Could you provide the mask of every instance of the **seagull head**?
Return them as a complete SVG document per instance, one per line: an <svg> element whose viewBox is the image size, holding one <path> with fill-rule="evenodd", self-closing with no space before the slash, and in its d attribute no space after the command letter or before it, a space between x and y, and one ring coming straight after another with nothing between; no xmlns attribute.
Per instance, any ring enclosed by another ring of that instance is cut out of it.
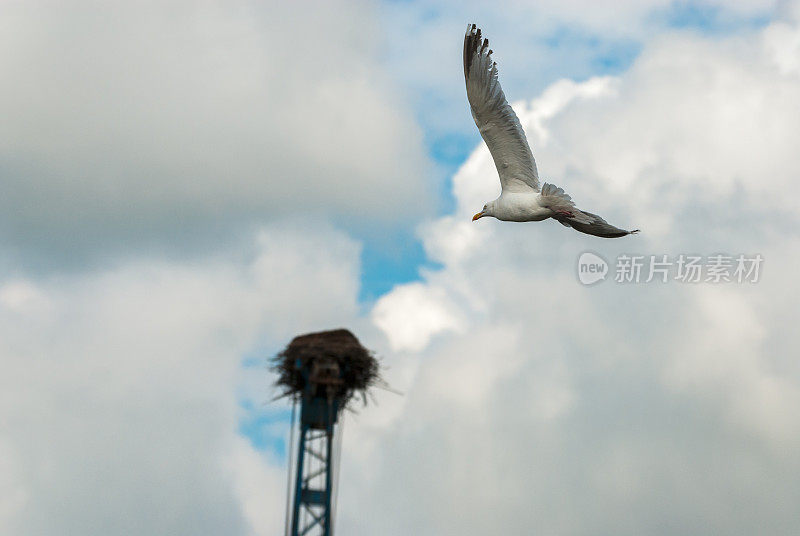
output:
<svg viewBox="0 0 800 536"><path fill-rule="evenodd" d="M485 216L494 216L494 201L492 201L486 204L485 204L482 210L473 216L472 221L477 220Z"/></svg>

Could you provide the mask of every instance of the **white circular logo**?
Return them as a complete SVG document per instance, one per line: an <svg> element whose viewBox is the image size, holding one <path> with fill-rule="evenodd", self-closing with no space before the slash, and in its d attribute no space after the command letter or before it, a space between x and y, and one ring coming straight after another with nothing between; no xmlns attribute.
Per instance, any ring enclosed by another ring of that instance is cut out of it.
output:
<svg viewBox="0 0 800 536"><path fill-rule="evenodd" d="M608 264L603 258L596 254L591 252L585 252L580 255L577 263L578 277L579 281L585 285L591 285L604 280L608 272Z"/></svg>

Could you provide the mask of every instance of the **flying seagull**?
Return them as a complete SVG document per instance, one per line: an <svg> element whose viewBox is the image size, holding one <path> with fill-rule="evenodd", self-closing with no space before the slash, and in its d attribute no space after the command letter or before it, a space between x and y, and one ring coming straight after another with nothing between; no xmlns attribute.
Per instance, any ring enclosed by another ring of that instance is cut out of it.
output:
<svg viewBox="0 0 800 536"><path fill-rule="evenodd" d="M499 82L497 66L491 57L493 51L488 48L488 39L482 38L480 29L473 24L468 27L465 37L463 55L467 94L473 118L491 154L498 172L502 189L500 197L487 203L480 212L474 215L473 221L488 215L504 221L540 221L551 218L582 233L608 238L622 237L639 231L627 231L608 224L602 217L578 209L562 188L545 183L540 186L536 164L518 118L506 99Z"/></svg>

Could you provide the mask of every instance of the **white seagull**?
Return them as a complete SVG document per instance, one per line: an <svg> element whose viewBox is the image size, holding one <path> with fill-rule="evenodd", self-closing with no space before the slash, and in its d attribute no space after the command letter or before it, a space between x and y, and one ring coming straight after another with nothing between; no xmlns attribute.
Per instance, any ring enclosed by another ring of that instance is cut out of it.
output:
<svg viewBox="0 0 800 536"><path fill-rule="evenodd" d="M465 37L463 53L464 67L467 94L473 118L491 154L498 172L502 188L501 195L496 199L487 203L482 210L473 216L473 221L485 216L490 216L505 221L541 221L551 217L563 225L587 234L608 238L622 237L639 231L627 231L609 224L600 216L579 210L562 188L545 183L540 187L536 164L518 118L506 99L499 82L496 63L491 59L492 50L488 49L488 39L483 39L480 30L473 24L468 27Z"/></svg>

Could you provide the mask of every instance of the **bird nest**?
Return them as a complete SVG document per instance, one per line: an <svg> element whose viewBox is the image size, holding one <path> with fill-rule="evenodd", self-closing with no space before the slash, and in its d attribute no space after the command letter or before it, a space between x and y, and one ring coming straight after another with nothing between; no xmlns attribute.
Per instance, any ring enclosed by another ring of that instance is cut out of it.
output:
<svg viewBox="0 0 800 536"><path fill-rule="evenodd" d="M337 398L341 401L342 407L346 406L356 394L360 394L365 404L368 390L372 387L383 383L380 377L380 365L372 352L361 345L358 339L347 329L335 330L311 333L295 337L284 350L275 356L272 361L272 370L278 374L276 385L281 391L277 398L302 395L305 391L314 396L321 396Z"/></svg>

